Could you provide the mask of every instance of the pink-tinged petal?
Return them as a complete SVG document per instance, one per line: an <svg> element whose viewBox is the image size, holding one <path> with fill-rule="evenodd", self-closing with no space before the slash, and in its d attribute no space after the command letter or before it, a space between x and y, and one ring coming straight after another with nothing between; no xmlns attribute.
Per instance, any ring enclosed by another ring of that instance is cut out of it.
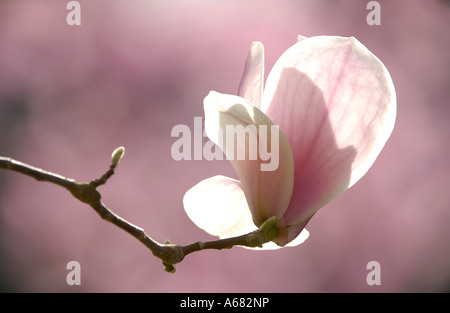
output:
<svg viewBox="0 0 450 313"><path fill-rule="evenodd" d="M301 241L302 236L305 236L304 232L306 231L305 227L309 221L312 217L311 215L311 217L300 223L291 225L287 229L287 240L288 244L284 246L294 246L299 244L303 242L305 240ZM282 247L284 243L279 240L278 244ZM307 238L306 236L305 241ZM295 242L300 242L298 243Z"/></svg>
<svg viewBox="0 0 450 313"><path fill-rule="evenodd" d="M264 77L264 48L261 42L253 42L248 53L245 65L244 71L238 91L238 95L251 103L259 109L263 93Z"/></svg>
<svg viewBox="0 0 450 313"><path fill-rule="evenodd" d="M208 137L220 147L232 164L240 181L248 202L255 225L259 227L262 223L272 216L276 216L281 219L289 203L292 194L293 182L293 158L288 139L268 117L258 109L241 97L212 92L204 99L205 119L205 130ZM261 156L261 150L274 152L266 162ZM237 152L246 152L240 160ZM234 135L232 133L240 127L241 131ZM276 130L276 136L272 136L272 130ZM261 131L261 126L265 127L265 131ZM278 146L273 143L277 142Z"/></svg>
<svg viewBox="0 0 450 313"><path fill-rule="evenodd" d="M387 141L393 129L396 113L396 100L395 91L390 75L382 62L354 38L332 37L321 36L304 39L287 50L279 59L268 77L261 108L280 128L289 138L294 156L294 189L292 199L285 216L287 226L304 224L321 207L343 192L361 178L371 166Z"/></svg>
<svg viewBox="0 0 450 313"><path fill-rule="evenodd" d="M288 243L283 246L278 245L278 244L273 241L268 242L264 244L263 244L262 248L256 247L257 248L245 247L244 245L244 248L255 250L275 250L287 247L293 247L297 246L301 244L307 239L309 238L309 232L304 228L302 228L301 232L291 239Z"/></svg>
<svg viewBox="0 0 450 313"><path fill-rule="evenodd" d="M292 247L297 246L301 244L307 239L309 238L309 232L304 228L302 228L301 232L297 235L291 238L289 238L289 243L288 243L283 247ZM281 246L276 245L279 247Z"/></svg>
<svg viewBox="0 0 450 313"><path fill-rule="evenodd" d="M230 178L222 176L215 176L202 181L187 191L183 199L184 208L188 216L197 226L213 236L218 236L221 238L227 238L245 234L250 232L256 230L244 193L240 186L240 182Z"/></svg>

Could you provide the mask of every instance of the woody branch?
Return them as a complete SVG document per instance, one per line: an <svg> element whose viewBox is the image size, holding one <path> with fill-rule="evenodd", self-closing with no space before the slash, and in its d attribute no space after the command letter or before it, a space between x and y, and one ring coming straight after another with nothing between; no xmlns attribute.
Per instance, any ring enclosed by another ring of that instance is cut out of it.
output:
<svg viewBox="0 0 450 313"><path fill-rule="evenodd" d="M100 178L91 180L90 182L78 182L74 180L33 166L7 157L0 156L0 169L8 170L20 173L31 177L39 181L46 181L60 186L70 191L73 196L79 200L89 205L105 220L110 222L130 234L150 249L153 255L161 259L166 271L171 273L175 272L175 265L180 262L189 254L198 251L208 249L215 249L219 250L233 247L237 245L251 247L261 247L264 243L268 242L276 236L276 231L274 225L276 221L275 217L268 219L259 229L247 234L235 237L210 241L200 241L184 246L172 244L168 241L163 244L159 243L153 239L141 228L133 224L114 213L102 202L100 193L96 187L104 185L114 173L115 169L124 153L124 148L120 147L112 153L110 168Z"/></svg>

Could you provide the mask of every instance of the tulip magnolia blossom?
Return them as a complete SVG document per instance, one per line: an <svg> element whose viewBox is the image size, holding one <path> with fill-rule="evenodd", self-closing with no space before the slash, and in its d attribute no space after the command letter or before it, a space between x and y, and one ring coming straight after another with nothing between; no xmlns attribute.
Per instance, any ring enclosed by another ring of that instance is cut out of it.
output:
<svg viewBox="0 0 450 313"><path fill-rule="evenodd" d="M322 207L356 183L370 168L386 143L394 127L396 114L396 97L392 80L383 63L356 39L333 36L322 36L307 38L299 36L299 41L282 54L269 74L264 88L264 47L259 41L252 44L247 59L238 95L221 94L213 91L204 99L205 129L208 137L226 153L225 125L263 125L279 127L279 161L277 169L270 171L261 171L262 158L238 160L227 154L239 179L217 176L202 181L186 192L183 202L187 214L196 225L213 235L223 238L241 235L254 230L269 218L276 216L277 235L272 242L264 244L264 248L269 248L298 245L308 237L308 233L304 228L313 215ZM271 141L270 135L253 128L259 136ZM248 148L250 140L240 140L242 147L235 148Z"/></svg>

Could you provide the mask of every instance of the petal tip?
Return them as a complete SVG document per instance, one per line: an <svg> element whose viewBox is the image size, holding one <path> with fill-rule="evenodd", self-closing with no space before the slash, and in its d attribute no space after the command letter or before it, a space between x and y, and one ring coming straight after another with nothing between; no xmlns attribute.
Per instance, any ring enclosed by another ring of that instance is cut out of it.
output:
<svg viewBox="0 0 450 313"><path fill-rule="evenodd" d="M308 38L302 35L297 35L297 42L299 42L305 39L306 39Z"/></svg>

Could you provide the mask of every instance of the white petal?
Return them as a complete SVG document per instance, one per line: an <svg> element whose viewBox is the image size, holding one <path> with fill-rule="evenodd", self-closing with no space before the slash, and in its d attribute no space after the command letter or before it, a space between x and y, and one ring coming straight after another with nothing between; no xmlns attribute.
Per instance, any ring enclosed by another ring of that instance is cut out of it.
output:
<svg viewBox="0 0 450 313"><path fill-rule="evenodd" d="M205 130L208 137L220 147L232 164L237 174L244 192L256 226L260 226L264 221L273 216L281 218L285 211L291 198L293 185L293 158L291 149L288 139L273 123L265 114L244 99L238 96L223 94L212 91L204 100L205 118ZM270 148L271 156L267 161L263 160L260 146L264 144ZM273 166L269 171L263 168L268 165ZM272 126L277 131L272 138ZM239 158L238 152L243 152Z"/></svg>
<svg viewBox="0 0 450 313"><path fill-rule="evenodd" d="M213 236L218 236L222 238L234 237L248 233L257 229L252 220L252 218L244 193L240 186L240 182L231 178L225 177L219 175L203 180L186 192L183 201L184 208L188 216L197 226Z"/></svg>

